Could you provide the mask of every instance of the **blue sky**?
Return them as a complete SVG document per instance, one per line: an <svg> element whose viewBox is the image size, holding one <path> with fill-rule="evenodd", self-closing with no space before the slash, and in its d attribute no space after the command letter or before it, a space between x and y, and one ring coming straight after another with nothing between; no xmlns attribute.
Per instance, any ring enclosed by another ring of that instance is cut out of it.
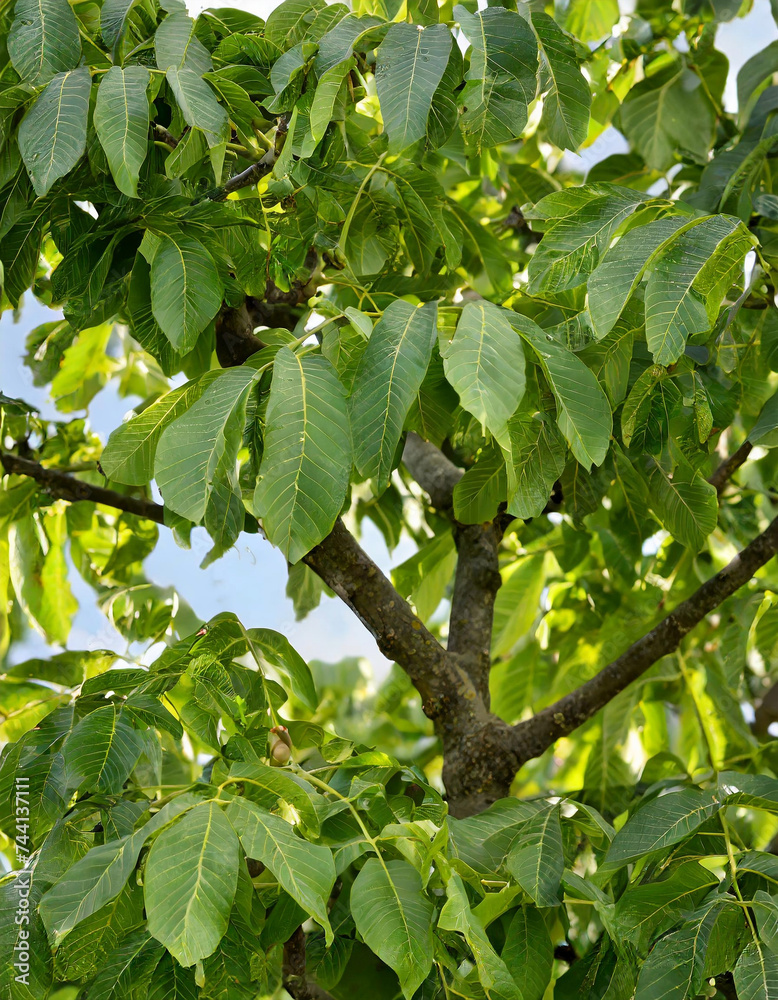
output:
<svg viewBox="0 0 778 1000"><path fill-rule="evenodd" d="M178 548L169 532L162 530L157 548L145 563L148 577L161 586L173 585L204 620L222 611L233 610L248 627L271 627L285 634L306 659L336 661L346 656L366 656L380 677L388 666L369 634L340 600L327 599L302 622L296 622L291 602L285 597L286 569L283 556L259 536L242 536L234 549L204 571L198 566L210 544L202 529L196 530L191 551ZM58 417L44 390L35 388L22 361L26 334L40 323L53 319L56 315L28 298L17 324L8 311L0 320L0 389L9 395L20 397L37 406L45 417ZM752 11L744 18L720 26L716 46L728 56L731 68L724 102L728 110L736 109L736 75L745 60L778 37L768 0L755 0ZM72 572L72 584L81 605L68 645L72 649L108 647L122 652L124 644L95 606L92 591ZM90 426L104 436L120 422L135 400L118 398L114 387L106 388L90 406ZM378 531L366 523L363 544L384 570L408 557L414 551L410 542L403 543L390 559ZM585 165L621 149L623 140L615 130L609 130L582 159ZM15 659L46 652L43 640L34 635L15 651ZM233 5L265 14L276 4L267 0L251 0ZM209 4L190 5L193 13Z"/></svg>

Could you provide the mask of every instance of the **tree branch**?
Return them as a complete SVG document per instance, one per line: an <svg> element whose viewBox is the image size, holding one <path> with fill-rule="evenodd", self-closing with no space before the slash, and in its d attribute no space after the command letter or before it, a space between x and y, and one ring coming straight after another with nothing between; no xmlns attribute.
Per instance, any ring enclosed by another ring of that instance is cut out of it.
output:
<svg viewBox="0 0 778 1000"><path fill-rule="evenodd" d="M339 519L329 536L304 557L304 561L355 613L375 638L382 653L402 666L422 696L424 711L441 729L462 727L485 722L486 710L457 657L449 654L413 613L410 607Z"/></svg>
<svg viewBox="0 0 778 1000"><path fill-rule="evenodd" d="M654 628L630 646L628 650L598 673L595 677L530 719L513 727L516 755L522 763L540 755L558 739L580 726L661 658L677 649L683 638L712 611L751 579L756 572L778 553L778 517L722 570L706 582L690 597L679 605Z"/></svg>
<svg viewBox="0 0 778 1000"><path fill-rule="evenodd" d="M487 711L458 658L449 654L413 613L410 607L339 519L329 535L303 559L355 613L375 638L382 653L399 664L407 673L421 695L425 712L436 724L441 733L461 727L483 725ZM49 495L72 502L89 501L106 505L164 524L164 506L86 483L58 470L45 468L37 462L0 452L0 462L7 473L27 476L37 481Z"/></svg>
<svg viewBox="0 0 778 1000"><path fill-rule="evenodd" d="M326 991L314 983L310 982L307 977L306 958L306 939L302 926L299 926L284 945L283 953L282 974L283 986L287 993L295 1000L333 1000L332 996Z"/></svg>
<svg viewBox="0 0 778 1000"><path fill-rule="evenodd" d="M412 431L407 436L403 454L403 461L415 480L429 496L433 506L444 513L453 509L453 492L454 488L463 475L463 471L448 459L438 448Z"/></svg>
<svg viewBox="0 0 778 1000"><path fill-rule="evenodd" d="M753 446L750 441L746 440L735 452L720 464L709 478L708 482L716 488L718 494L720 495L733 474L743 465L751 453Z"/></svg>
<svg viewBox="0 0 778 1000"><path fill-rule="evenodd" d="M491 667L491 646L495 601L501 582L498 553L502 532L496 523L465 525L455 523L453 531L458 556L452 597L447 648L451 652L459 655L462 664L488 709L489 703L489 678Z"/></svg>
<svg viewBox="0 0 778 1000"><path fill-rule="evenodd" d="M276 129L273 147L266 152L259 161L228 180L226 184L209 192L206 197L213 201L223 201L232 193L242 188L255 184L263 177L272 171L284 147L288 131L289 115L282 116Z"/></svg>
<svg viewBox="0 0 778 1000"><path fill-rule="evenodd" d="M458 655L463 666L487 708L489 704L489 675L491 667L491 643L495 597L501 584L498 555L502 531L498 520L484 524L460 524L453 516L453 490L464 473L437 448L412 432L407 437L402 459L415 480L429 496L433 506L451 517L458 558L453 589L447 650Z"/></svg>
<svg viewBox="0 0 778 1000"><path fill-rule="evenodd" d="M72 502L89 501L112 507L164 525L164 507L151 501L126 495L110 489L89 484L70 475L51 468L47 468L34 461L4 452L0 454L0 463L6 473L26 476L38 482L47 493L56 498Z"/></svg>

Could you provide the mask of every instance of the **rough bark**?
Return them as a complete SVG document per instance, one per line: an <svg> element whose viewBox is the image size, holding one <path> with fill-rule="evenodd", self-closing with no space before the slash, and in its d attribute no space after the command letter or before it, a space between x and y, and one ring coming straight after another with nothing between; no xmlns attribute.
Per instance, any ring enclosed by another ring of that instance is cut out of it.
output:
<svg viewBox="0 0 778 1000"><path fill-rule="evenodd" d="M720 495L732 476L745 462L748 458L751 452L753 447L750 441L746 440L732 455L723 461L721 463L710 477L708 481L716 488L718 494Z"/></svg>
<svg viewBox="0 0 778 1000"><path fill-rule="evenodd" d="M299 926L283 946L282 976L283 986L287 993L295 1000L334 1000L327 991L308 979L307 975L306 938L302 926Z"/></svg>
<svg viewBox="0 0 778 1000"><path fill-rule="evenodd" d="M38 482L44 491L53 497L72 502L87 501L106 505L142 517L160 524L164 524L164 507L151 501L123 494L116 491L84 482L69 474L45 467L34 461L4 452L0 454L0 463L6 473L26 476Z"/></svg>

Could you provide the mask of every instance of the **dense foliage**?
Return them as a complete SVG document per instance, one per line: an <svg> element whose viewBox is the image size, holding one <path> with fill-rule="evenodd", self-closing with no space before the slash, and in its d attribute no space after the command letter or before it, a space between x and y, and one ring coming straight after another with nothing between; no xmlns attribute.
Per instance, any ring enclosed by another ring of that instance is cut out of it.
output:
<svg viewBox="0 0 778 1000"><path fill-rule="evenodd" d="M778 180L778 42L755 54L737 75L738 112L723 109L728 61L714 46L720 24L748 12L751 0L639 0L622 16L617 0L519 1L515 9L423 0L284 0L268 18L217 7L191 19L180 0L21 0L0 7L0 255L3 309L24 311L30 296L56 312L27 335L26 363L63 415L47 422L24 401L0 394L0 701L0 849L10 872L0 882L0 997L4 1000L237 1000L267 996L540 999L778 998L778 758L768 727L777 717L778 589L774 486L778 440ZM225 613L205 623L177 596L147 580L142 564L166 529L187 546L194 525L206 528L215 561L245 532L262 532L289 560L288 591L300 616L333 597L353 608L395 666L377 690L357 662L307 664L280 633ZM65 647L76 609L73 574L84 579L127 648L65 652L18 662L27 627ZM103 443L82 414L108 383L140 405ZM394 550L403 534L418 550L386 579L355 540L367 518ZM568 156L614 125L630 145L581 176Z"/></svg>

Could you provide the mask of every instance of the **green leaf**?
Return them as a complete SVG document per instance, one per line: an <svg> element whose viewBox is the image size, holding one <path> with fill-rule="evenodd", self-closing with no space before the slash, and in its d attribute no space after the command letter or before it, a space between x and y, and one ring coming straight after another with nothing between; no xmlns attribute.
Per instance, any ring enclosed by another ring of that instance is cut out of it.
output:
<svg viewBox="0 0 778 1000"><path fill-rule="evenodd" d="M773 76L778 69L778 42L774 41L748 59L738 71L737 84L738 106L741 117L745 117L753 96L763 83Z"/></svg>
<svg viewBox="0 0 778 1000"><path fill-rule="evenodd" d="M127 25L130 14L139 0L105 0L100 11L100 33L105 44L111 48L113 54L115 55Z"/></svg>
<svg viewBox="0 0 778 1000"><path fill-rule="evenodd" d="M660 253L681 229L696 225L700 220L689 220L683 217L669 217L635 228L619 238L617 243L608 250L588 281L588 304L594 330L598 339L604 338L613 328L649 264Z"/></svg>
<svg viewBox="0 0 778 1000"><path fill-rule="evenodd" d="M664 997L671 997L678 1000L690 1000L700 992L705 962L705 956L712 926L717 914L717 908L713 907L699 919L660 939L641 968L635 993L635 1000L657 1000Z"/></svg>
<svg viewBox="0 0 778 1000"><path fill-rule="evenodd" d="M565 466L566 452L565 442L556 427L545 415L522 412L515 415L508 423L508 446L503 448L507 467L508 513L525 520L540 516L549 501L555 483L561 476Z"/></svg>
<svg viewBox="0 0 778 1000"><path fill-rule="evenodd" d="M87 120L91 80L88 67L81 68L57 74L28 111L19 128L19 148L38 197L44 196L58 179L69 173L83 155L86 144Z"/></svg>
<svg viewBox="0 0 778 1000"><path fill-rule="evenodd" d="M160 437L155 459L155 478L167 506L176 513L198 524L204 518L212 488L222 470L234 466L241 440L248 394L261 373L250 367L239 367L226 370L209 385L205 392L183 415L167 426Z"/></svg>
<svg viewBox="0 0 778 1000"><path fill-rule="evenodd" d="M642 954L646 952L657 928L693 908L713 886L718 884L718 878L695 861L680 866L665 877L639 884L629 885L616 904L615 914L616 926L624 941L632 943Z"/></svg>
<svg viewBox="0 0 778 1000"><path fill-rule="evenodd" d="M558 805L539 812L525 824L513 845L506 861L506 867L517 882L539 907L554 906L560 902L560 892L561 880L564 869L564 858L562 848L562 835Z"/></svg>
<svg viewBox="0 0 778 1000"><path fill-rule="evenodd" d="M744 949L735 967L733 974L738 1000L776 1000L778 996L778 956L772 951L762 947L758 942L753 942Z"/></svg>
<svg viewBox="0 0 778 1000"><path fill-rule="evenodd" d="M351 445L345 394L330 363L324 357L309 355L299 357L283 346L276 356L267 413L264 452L253 503L254 512L260 517L269 540L281 549L290 563L296 563L331 531L344 503L351 467Z"/></svg>
<svg viewBox="0 0 778 1000"><path fill-rule="evenodd" d="M538 614L540 598L545 580L543 555L533 555L515 561L502 571L503 583L496 596L492 640L492 656L497 657L509 653L533 623Z"/></svg>
<svg viewBox="0 0 778 1000"><path fill-rule="evenodd" d="M230 771L230 777L244 782L245 797L268 811L277 806L279 798L286 800L295 808L305 826L314 836L318 836L320 823L316 808L317 804L323 804L322 798L301 778L280 768L270 766L254 761L239 761L232 764Z"/></svg>
<svg viewBox="0 0 778 1000"><path fill-rule="evenodd" d="M687 150L699 162L704 162L714 137L715 114L712 105L698 76L689 70L683 70L679 62L645 79L632 88L621 106L620 115L622 130L649 167L661 171L666 171L675 161L681 150Z"/></svg>
<svg viewBox="0 0 778 1000"><path fill-rule="evenodd" d="M453 338L441 348L447 379L459 394L461 405L494 435L499 437L504 431L508 419L516 410L525 392L525 360L521 339L512 327L503 310L489 302L469 302L464 307Z"/></svg>
<svg viewBox="0 0 778 1000"><path fill-rule="evenodd" d="M7 42L8 54L14 67L24 81L37 88L46 84L56 75L74 69L78 65L81 54L81 47L78 24L72 8L66 0L18 0L14 9L15 16L9 32Z"/></svg>
<svg viewBox="0 0 778 1000"><path fill-rule="evenodd" d="M612 427L612 414L607 398L594 375L578 357L558 344L529 318L509 312L510 321L534 350L557 401L557 423L578 462L586 468L602 463L608 451Z"/></svg>
<svg viewBox="0 0 778 1000"><path fill-rule="evenodd" d="M149 837L199 801L193 794L183 794L176 797L164 806L135 833L95 847L68 869L67 874L43 895L40 905L40 912L48 933L57 941L62 940L77 925L99 911L120 893L135 867L142 847Z"/></svg>
<svg viewBox="0 0 778 1000"><path fill-rule="evenodd" d="M187 68L199 77L213 69L210 55L195 33L195 23L185 12L175 11L163 19L154 36L154 42L157 67L162 70Z"/></svg>
<svg viewBox="0 0 778 1000"><path fill-rule="evenodd" d="M131 991L143 991L148 985L164 953L162 946L152 938L145 929L141 928L124 938L114 950L106 956L102 963L98 975L90 985L88 994L89 1000L114 1000L131 995Z"/></svg>
<svg viewBox="0 0 778 1000"><path fill-rule="evenodd" d="M111 705L98 709L83 718L69 735L62 748L66 769L66 777L69 788L109 794L118 793L132 770L142 750L141 735L131 726L122 710Z"/></svg>
<svg viewBox="0 0 778 1000"><path fill-rule="evenodd" d="M282 887L303 909L317 920L325 930L327 943L332 944L333 936L327 912L327 904L336 876L332 852L329 848L309 843L296 835L288 823L247 800L239 798L230 803L226 814L239 836L247 857L260 861L272 872Z"/></svg>
<svg viewBox="0 0 778 1000"><path fill-rule="evenodd" d="M137 188L140 169L145 159L148 145L149 105L146 90L150 81L150 73L145 67L133 66L123 69L114 65L103 77L98 90L94 114L94 125L107 158L115 182L120 191L130 197L138 197Z"/></svg>
<svg viewBox="0 0 778 1000"><path fill-rule="evenodd" d="M589 42L598 41L610 35L613 27L619 20L620 14L618 0L571 0L566 12L565 25L566 29L576 38L583 42Z"/></svg>
<svg viewBox="0 0 778 1000"><path fill-rule="evenodd" d="M389 137L389 153L399 153L426 135L427 119L433 97L446 69L452 42L450 30L445 24L435 24L426 28L406 23L392 24L377 53L375 70L376 86L385 130Z"/></svg>
<svg viewBox="0 0 778 1000"><path fill-rule="evenodd" d="M354 462L363 476L375 478L377 491L382 492L388 485L406 416L420 388L429 363L436 337L437 307L434 302L418 307L403 300L396 300L390 304L375 327L359 365L350 402L351 426L359 430L354 439Z"/></svg>
<svg viewBox="0 0 778 1000"><path fill-rule="evenodd" d="M166 427L180 417L198 400L220 372L213 371L161 396L139 414L122 424L111 433L100 459L102 467L110 480L131 485L144 485L150 482L154 475L154 459L158 441Z"/></svg>
<svg viewBox="0 0 778 1000"><path fill-rule="evenodd" d="M516 984L504 961L495 951L478 916L474 914L470 906L466 889L460 876L454 872L449 878L446 885L447 900L441 911L437 925L441 930L458 932L463 934L474 956L478 970L480 983L483 987L489 1000L524 1000L522 993Z"/></svg>
<svg viewBox="0 0 778 1000"><path fill-rule="evenodd" d="M209 147L217 146L228 138L229 126L227 113L218 102L214 93L206 81L187 65L182 68L172 66L167 69L166 78L172 89L181 112L188 125L199 128L205 133Z"/></svg>
<svg viewBox="0 0 778 1000"><path fill-rule="evenodd" d="M528 105L535 97L537 86L538 49L535 37L527 21L515 12L501 7L489 7L471 14L464 6L456 5L454 13L471 45L470 63L466 76L468 82L460 97L464 110L460 121L465 133L477 147L491 146L520 136L527 122Z"/></svg>
<svg viewBox="0 0 778 1000"><path fill-rule="evenodd" d="M478 524L493 520L497 513L499 504L505 501L507 493L507 482L505 460L498 450L492 446L482 454L471 468L467 470L454 488L453 495L454 516L459 522L467 524Z"/></svg>
<svg viewBox="0 0 778 1000"><path fill-rule="evenodd" d="M755 423L748 435L748 439L752 444L767 448L778 447L778 437L775 433L778 428L778 392L770 396L764 404Z"/></svg>
<svg viewBox="0 0 778 1000"><path fill-rule="evenodd" d="M149 931L181 965L188 967L213 954L226 931L238 881L238 838L222 810L215 802L204 802L190 811L180 820L159 835L152 845L146 865L145 882L145 897Z"/></svg>
<svg viewBox="0 0 778 1000"><path fill-rule="evenodd" d="M718 518L717 490L701 474L684 465L677 468L671 478L657 464L651 478L651 496L653 509L663 524L676 540L696 552L702 548L708 535L715 529Z"/></svg>
<svg viewBox="0 0 778 1000"><path fill-rule="evenodd" d="M523 1000L541 1000L550 981L554 959L552 942L542 916L535 907L521 906L516 912L507 930L505 943L501 956L520 991Z"/></svg>
<svg viewBox="0 0 778 1000"><path fill-rule="evenodd" d="M315 142L319 142L323 136L331 120L337 96L344 81L356 64L353 56L326 70L318 83L311 107L310 116L310 126L312 135Z"/></svg>
<svg viewBox="0 0 778 1000"><path fill-rule="evenodd" d="M633 815L617 833L610 847L603 867L609 870L620 867L643 856L673 845L686 838L720 810L721 803L714 793L691 787L658 796L650 801Z"/></svg>
<svg viewBox="0 0 778 1000"><path fill-rule="evenodd" d="M304 37L309 27L313 22L318 12L325 8L325 0L286 0L274 8L267 19L264 33L267 40L285 49L289 49L300 42Z"/></svg>
<svg viewBox="0 0 778 1000"><path fill-rule="evenodd" d="M44 209L33 208L23 213L15 224L0 240L0 257L2 288L4 294L15 309L18 305L20 298L33 282L39 261L44 215Z"/></svg>
<svg viewBox="0 0 778 1000"><path fill-rule="evenodd" d="M646 339L654 360L661 365L672 365L684 352L687 340L691 335L709 330L728 286L717 290L714 302L706 301L706 294L709 290L706 278L712 271L719 275L728 273L731 262L741 262L752 245L739 220L726 216L712 216L675 238L658 259L648 280L645 293Z"/></svg>
<svg viewBox="0 0 778 1000"><path fill-rule="evenodd" d="M264 658L287 678L293 693L313 712L319 707L319 700L314 682L307 664L284 635L271 629L255 628L246 631L246 636L252 649L256 648Z"/></svg>
<svg viewBox="0 0 778 1000"><path fill-rule="evenodd" d="M545 212L559 213L557 220L545 232L536 251L530 259L528 269L530 294L563 291L583 284L597 265L601 254L607 249L618 227L646 198L642 193L611 185L597 185L591 191L591 196L581 204L581 199L588 189L575 189L549 195L535 206L530 218L546 218Z"/></svg>
<svg viewBox="0 0 778 1000"><path fill-rule="evenodd" d="M545 93L542 121L550 140L562 149L577 150L587 136L591 101L591 94L588 83L580 71L574 45L552 18L541 12L533 12L531 20L544 57L541 72L541 83Z"/></svg>
<svg viewBox="0 0 778 1000"><path fill-rule="evenodd" d="M426 977L432 965L433 953L432 929L433 909L432 903L423 892L421 877L407 861L370 858L356 877L351 890L351 910L358 932L371 950L397 974L406 1000L410 999Z"/></svg>
<svg viewBox="0 0 778 1000"><path fill-rule="evenodd" d="M172 230L160 235L158 246L151 262L151 304L154 317L175 349L184 353L193 349L200 334L217 313L222 303L223 288L213 258L199 239L181 231Z"/></svg>

